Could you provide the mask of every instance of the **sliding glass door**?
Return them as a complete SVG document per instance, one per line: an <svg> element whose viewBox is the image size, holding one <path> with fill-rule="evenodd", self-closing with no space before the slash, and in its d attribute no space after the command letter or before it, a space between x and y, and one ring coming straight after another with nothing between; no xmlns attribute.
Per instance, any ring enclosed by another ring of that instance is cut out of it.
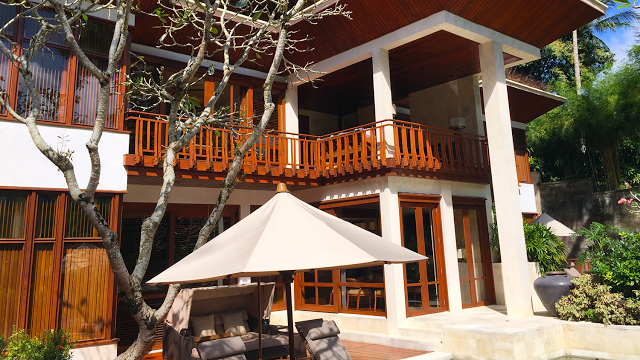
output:
<svg viewBox="0 0 640 360"><path fill-rule="evenodd" d="M486 215L486 211L483 198L481 205L477 199L454 199L454 217L456 237L458 264L463 308L488 305L495 303L491 260Z"/></svg>
<svg viewBox="0 0 640 360"><path fill-rule="evenodd" d="M428 257L428 260L405 264L405 284L407 315L413 316L448 310L445 276L442 237L442 232L440 226L439 197L410 195L401 198L401 213L403 246Z"/></svg>

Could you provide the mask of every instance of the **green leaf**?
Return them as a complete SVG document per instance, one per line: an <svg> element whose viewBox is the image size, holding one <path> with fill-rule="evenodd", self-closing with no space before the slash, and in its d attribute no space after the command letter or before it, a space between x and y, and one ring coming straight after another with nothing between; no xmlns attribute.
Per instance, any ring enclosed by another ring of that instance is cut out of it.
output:
<svg viewBox="0 0 640 360"><path fill-rule="evenodd" d="M82 16L82 19L86 22L88 22L88 16L85 14L80 15Z"/></svg>
<svg viewBox="0 0 640 360"><path fill-rule="evenodd" d="M203 9L204 9L204 7L202 3L198 0L194 0L195 3L198 8Z"/></svg>
<svg viewBox="0 0 640 360"><path fill-rule="evenodd" d="M237 1L235 6L240 8L244 7L248 4L248 0L240 0L238 1Z"/></svg>
<svg viewBox="0 0 640 360"><path fill-rule="evenodd" d="M256 57L259 59L261 59L261 55L258 53L256 53Z"/></svg>
<svg viewBox="0 0 640 360"><path fill-rule="evenodd" d="M220 33L219 32L219 30L217 28L213 27L211 29L211 33L216 34Z"/></svg>
<svg viewBox="0 0 640 360"><path fill-rule="evenodd" d="M264 12L261 10L253 14L252 19L254 22L258 20L262 14Z"/></svg>

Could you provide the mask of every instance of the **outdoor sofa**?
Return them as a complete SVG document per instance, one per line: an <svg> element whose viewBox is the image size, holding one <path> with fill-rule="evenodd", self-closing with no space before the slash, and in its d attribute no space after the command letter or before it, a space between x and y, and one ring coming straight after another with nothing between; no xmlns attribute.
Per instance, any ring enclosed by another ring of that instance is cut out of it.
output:
<svg viewBox="0 0 640 360"><path fill-rule="evenodd" d="M267 283L260 287L262 295L261 309L258 309L258 285L254 284L207 287L203 288L184 289L179 293L164 323L163 350L163 358L171 360L222 359L231 360L258 359L258 327L262 318L263 327L262 346L263 359L274 359L286 356L289 352L289 341L286 329L268 324L270 317L274 291L274 283ZM306 350L301 338L295 345L297 357L301 358L306 356Z"/></svg>

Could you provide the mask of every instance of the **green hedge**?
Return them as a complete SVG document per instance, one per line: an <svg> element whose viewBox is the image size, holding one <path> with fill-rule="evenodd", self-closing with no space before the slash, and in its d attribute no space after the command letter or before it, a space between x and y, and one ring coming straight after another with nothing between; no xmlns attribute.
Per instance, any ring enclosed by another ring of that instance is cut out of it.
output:
<svg viewBox="0 0 640 360"><path fill-rule="evenodd" d="M581 256L580 262L589 261L591 266L590 272L594 277L594 281L611 287L612 291L621 293L626 297L634 297L634 290L640 290L640 234L629 230L622 230L595 222L589 227L576 232L575 236L583 236L588 248Z"/></svg>
<svg viewBox="0 0 640 360"><path fill-rule="evenodd" d="M14 328L14 332L9 338L7 343L4 338L0 338L0 358L8 360L71 360L70 349L74 343L67 332L60 330L46 330L32 337L23 330ZM5 349L6 346L6 357L3 357L1 349Z"/></svg>
<svg viewBox="0 0 640 360"><path fill-rule="evenodd" d="M595 283L591 275L587 274L571 280L577 286L572 290L570 295L562 297L555 305L561 319L572 321L589 321L609 325L613 324L622 325L636 325L640 324L640 291L635 290L635 298L626 298L620 293L611 293L611 287L606 285Z"/></svg>

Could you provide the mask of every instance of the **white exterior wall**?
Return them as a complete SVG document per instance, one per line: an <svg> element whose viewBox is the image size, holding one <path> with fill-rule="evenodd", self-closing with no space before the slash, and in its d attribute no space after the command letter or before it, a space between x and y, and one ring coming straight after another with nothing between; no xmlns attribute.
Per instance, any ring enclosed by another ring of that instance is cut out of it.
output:
<svg viewBox="0 0 640 360"><path fill-rule="evenodd" d="M304 115L309 117L309 131L310 135L317 135L317 136L335 132L339 130L339 120L337 115L312 111L302 109L298 109L298 115Z"/></svg>
<svg viewBox="0 0 640 360"><path fill-rule="evenodd" d="M452 196L485 198L490 203L490 185L407 177L389 176L390 177L377 178L325 186L297 191L294 195L305 201L310 202L333 200L376 194L380 194L380 204L382 237L391 241L401 244L400 210L398 200L398 195L403 193L441 196L440 207L443 232L444 262L448 294L449 311L462 311L462 305L458 267L457 251L452 200ZM404 274L401 265L385 265L385 284L387 304L387 329L389 334L398 334L399 330L407 326L405 291L404 286ZM345 330L364 331L358 327L344 329ZM342 313L332 316L340 317ZM351 323L345 322L345 326Z"/></svg>
<svg viewBox="0 0 640 360"><path fill-rule="evenodd" d="M0 161L0 186L13 187L52 189L66 189L67 185L62 174L36 147L33 143L25 125L16 121L0 121L0 152L7 154ZM100 144L100 152L102 169L98 190L122 192L127 190L127 177L126 170L123 164L123 155L128 153L129 147L129 133L104 132ZM60 149L73 151L73 161L79 186L85 189L90 175L90 160L85 145L91 134L91 129L74 128L52 125L38 125L41 135L54 149ZM60 137L64 137L67 141L62 141Z"/></svg>
<svg viewBox="0 0 640 360"><path fill-rule="evenodd" d="M117 342L112 344L101 345L72 349L70 352L72 355L73 360L114 360L117 356Z"/></svg>
<svg viewBox="0 0 640 360"><path fill-rule="evenodd" d="M219 194L220 188L186 187L175 186L173 189L169 199L169 203L182 204L215 204ZM261 205L267 202L275 193L276 186L274 184L273 191L265 190L252 190L238 189L234 190L227 202L228 205L240 205L240 220L250 214L250 209L251 205ZM124 203L156 203L160 192L160 186L131 184L128 191L123 197Z"/></svg>
<svg viewBox="0 0 640 360"><path fill-rule="evenodd" d="M480 129L478 129L478 118L474 85L474 76L468 76L468 77L455 80L423 90L409 94L411 121L417 123L444 129L449 129L449 117L464 117L466 121L466 128L461 132L472 134L480 134ZM480 115L482 110L480 106Z"/></svg>
<svg viewBox="0 0 640 360"><path fill-rule="evenodd" d="M538 213L537 205L536 204L536 200L535 189L534 184L524 183L520 183L519 186L520 195L521 213Z"/></svg>

